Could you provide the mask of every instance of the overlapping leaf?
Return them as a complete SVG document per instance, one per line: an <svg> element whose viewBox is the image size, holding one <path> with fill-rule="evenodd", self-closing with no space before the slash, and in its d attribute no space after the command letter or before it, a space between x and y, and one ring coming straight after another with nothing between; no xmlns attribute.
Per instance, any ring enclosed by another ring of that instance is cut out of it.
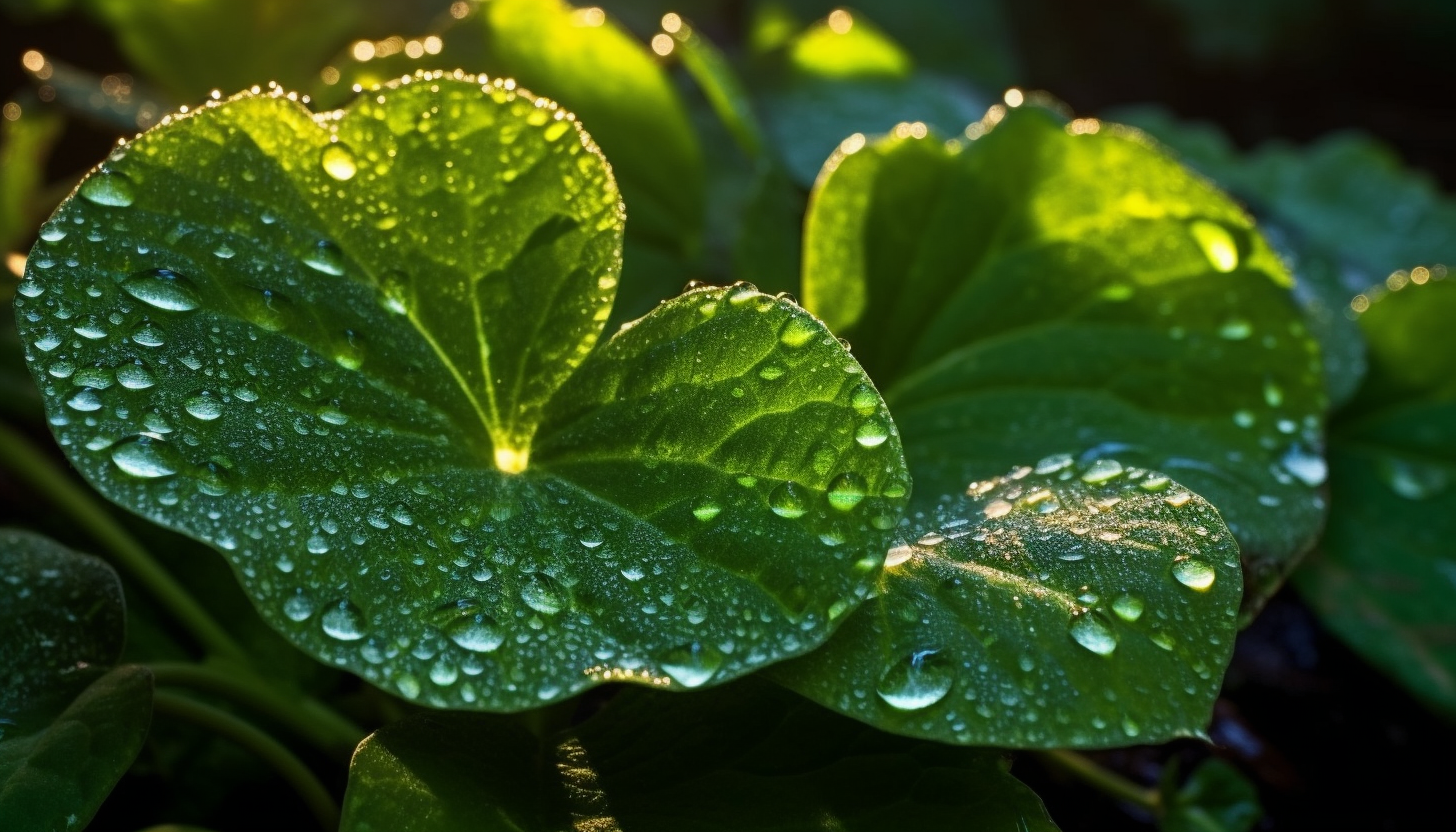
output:
<svg viewBox="0 0 1456 832"><path fill-rule="evenodd" d="M45 226L17 300L23 336L58 439L91 483L117 502L222 549L266 620L311 654L429 705L519 710L613 678L686 688L723 680L817 645L863 594L906 499L907 482L894 426L869 380L823 325L793 304L743 287L698 290L673 300L591 352L612 302L623 226L616 188L596 147L561 110L508 84L432 73L367 94L343 111L315 118L283 94L244 95L166 124L113 154Z"/></svg>
<svg viewBox="0 0 1456 832"><path fill-rule="evenodd" d="M151 674L141 667L110 668L122 651L124 615L121 588L115 573L101 561L71 552L31 532L0 531L0 829L58 830L84 827L139 752L151 719Z"/></svg>
<svg viewBox="0 0 1456 832"><path fill-rule="evenodd" d="M880 734L767 685L747 681L689 698L626 691L582 726L542 742L515 723L478 715L421 715L389 726L364 741L353 761L342 826L344 832L445 832L464 828L540 832L574 829L656 831L699 830L797 832L814 828L866 832L910 830L1056 830L1037 797L1010 776L998 753L977 749L954 749Z"/></svg>

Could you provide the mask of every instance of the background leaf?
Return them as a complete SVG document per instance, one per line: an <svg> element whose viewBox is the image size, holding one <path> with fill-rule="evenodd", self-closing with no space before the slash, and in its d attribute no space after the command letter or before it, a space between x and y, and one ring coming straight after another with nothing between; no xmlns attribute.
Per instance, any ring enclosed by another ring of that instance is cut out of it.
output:
<svg viewBox="0 0 1456 832"><path fill-rule="evenodd" d="M1164 832L1246 832L1254 826L1262 815L1256 788L1231 765L1218 759L1208 759L1195 769L1181 789L1166 791L1163 796L1163 814L1159 821L1159 828Z"/></svg>
<svg viewBox="0 0 1456 832"><path fill-rule="evenodd" d="M912 526L934 530L891 551L872 600L855 613L824 649L767 671L772 677L828 707L896 733L970 745L1029 748L1089 748L1161 742L1180 736L1200 736L1209 716L1232 650L1241 588L1237 546L1212 507L1170 479L1103 459L1082 466L1065 454L973 486L964 497L944 497L931 515L913 517Z"/></svg>
<svg viewBox="0 0 1456 832"><path fill-rule="evenodd" d="M49 832L84 827L136 756L147 733L151 708L152 675L143 667L106 668L120 656L124 635L124 613L120 584L114 572L99 560L71 552L45 538L28 532L4 530L0 532L0 700L0 828Z"/></svg>
<svg viewBox="0 0 1456 832"><path fill-rule="evenodd" d="M695 292L666 304L587 356L611 302L621 230L620 204L600 156L570 120L507 85L432 74L368 95L339 115L317 120L283 96L245 95L147 133L92 174L42 233L18 307L33 370L42 383L57 436L91 482L120 504L223 550L264 619L312 655L428 705L509 710L531 707L612 679L686 687L722 681L817 645L863 595L905 502L907 485L899 443L882 401L845 348L799 307L744 286Z"/></svg>
<svg viewBox="0 0 1456 832"><path fill-rule="evenodd" d="M920 511L931 512L942 496L959 493L967 483L1050 454L1074 452L1086 463L1103 456L1172 475L1215 505L1244 547L1248 609L1255 610L1312 542L1323 520L1322 393L1318 350L1288 296L1289 277L1251 222L1233 202L1129 131L1086 120L1067 123L1040 108L994 108L978 129L989 133L964 146L897 135L862 146L856 141L831 158L812 198L805 239L804 304L855 343L855 353L884 389L904 435Z"/></svg>
<svg viewBox="0 0 1456 832"><path fill-rule="evenodd" d="M795 830L830 828L852 832L884 830L1055 830L1036 796L1009 776L996 752L947 748L876 733L765 684L749 680L715 691L682 698L627 690L581 726L542 744L515 723L478 716L424 714L389 726L365 741L353 761L342 829L346 831L432 832L469 827L541 832L566 828L657 830Z"/></svg>

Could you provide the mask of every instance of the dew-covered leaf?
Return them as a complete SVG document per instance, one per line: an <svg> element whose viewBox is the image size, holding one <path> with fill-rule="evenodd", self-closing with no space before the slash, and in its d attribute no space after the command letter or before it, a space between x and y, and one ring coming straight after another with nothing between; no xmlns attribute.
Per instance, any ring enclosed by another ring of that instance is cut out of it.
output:
<svg viewBox="0 0 1456 832"><path fill-rule="evenodd" d="M1325 625L1374 665L1383 670L1438 712L1456 716L1456 545L1456 322L1456 281L1435 278L1428 269L1411 270L1422 283L1407 283L1398 291L1369 292L1361 296L1370 306L1359 318L1371 350L1371 372L1354 403L1337 417L1331 430L1331 519L1318 553L1295 574L1295 584Z"/></svg>
<svg viewBox="0 0 1456 832"><path fill-rule="evenodd" d="M1257 789L1234 766L1213 757L1196 767L1182 788L1176 789L1168 788L1162 793L1163 803L1159 826L1161 832L1248 832L1262 816Z"/></svg>
<svg viewBox="0 0 1456 832"><path fill-rule="evenodd" d="M911 520L925 535L891 549L873 597L819 651L768 670L774 678L827 706L896 733L965 744L1023 748L1100 747L1163 742L1179 736L1199 736L1209 719L1233 645L1241 588L1237 546L1215 510L1202 499L1160 474L1132 469L1106 458L1082 466L1064 454L978 484Z"/></svg>
<svg viewBox="0 0 1456 832"><path fill-rule="evenodd" d="M512 710L568 696L607 679L694 688L815 647L864 594L907 496L900 444L883 402L845 348L802 308L743 286L695 291L668 302L590 353L613 299L623 223L615 187L591 140L549 103L503 83L431 74L365 94L348 109L317 118L283 95L244 95L173 120L113 154L45 226L17 301L23 337L58 440L88 480L117 503L223 550L264 619L313 656L427 705Z"/></svg>
<svg viewBox="0 0 1456 832"><path fill-rule="evenodd" d="M124 613L120 582L112 569L97 559L74 553L32 532L0 531L0 829L63 830L84 827L136 756L147 733L151 707L151 674L143 668L124 667L106 672L122 652Z"/></svg>
<svg viewBox="0 0 1456 832"><path fill-rule="evenodd" d="M997 107L971 131L983 136L962 146L906 136L847 146L830 160L813 197L805 228L804 305L855 343L855 353L885 391L904 435L919 508L926 512L970 482L1050 454L1072 452L1086 463L1105 455L1173 476L1215 505L1241 542L1251 587L1245 601L1255 610L1312 541L1323 520L1322 391L1318 351L1289 296L1289 277L1247 216L1231 200L1129 131L1086 119L1067 123L1042 109Z"/></svg>
<svg viewBox="0 0 1456 832"><path fill-rule="evenodd" d="M747 681L687 698L627 690L585 724L542 743L517 723L482 715L424 714L387 726L363 742L352 763L341 828L347 832L453 832L462 828L546 832L567 829L724 832L832 829L848 832L933 832L971 829L1055 832L1039 799L1007 772L1005 762L995 751L956 749L879 733L763 683Z"/></svg>

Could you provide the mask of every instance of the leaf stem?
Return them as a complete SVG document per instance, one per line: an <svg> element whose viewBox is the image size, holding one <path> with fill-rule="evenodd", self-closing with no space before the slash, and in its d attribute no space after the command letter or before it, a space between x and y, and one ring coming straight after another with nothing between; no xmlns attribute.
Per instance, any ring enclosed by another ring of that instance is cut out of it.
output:
<svg viewBox="0 0 1456 832"><path fill-rule="evenodd" d="M176 662L160 662L149 665L159 686L183 687L225 697L287 727L331 758L347 763L359 743L367 732L337 712L305 696L292 696L282 689L270 686L247 672L240 673L225 665Z"/></svg>
<svg viewBox="0 0 1456 832"><path fill-rule="evenodd" d="M1160 811L1161 799L1156 789L1144 787L1101 766L1082 754L1067 750L1056 749L1036 752L1037 758L1050 767L1072 775L1115 799L1136 805L1155 814Z"/></svg>
<svg viewBox="0 0 1456 832"><path fill-rule="evenodd" d="M179 620L208 652L243 665L249 663L245 653L225 630L146 550L87 490L81 487L47 455L32 447L27 439L8 425L0 424L0 459L4 460L6 467L45 498L65 509L78 524L109 552L113 560L122 567Z"/></svg>
<svg viewBox="0 0 1456 832"><path fill-rule="evenodd" d="M286 747L253 725L227 712L184 696L160 689L154 696L155 712L177 718L210 730L255 754L275 769L293 788L327 832L337 831L341 810L334 798L309 768Z"/></svg>

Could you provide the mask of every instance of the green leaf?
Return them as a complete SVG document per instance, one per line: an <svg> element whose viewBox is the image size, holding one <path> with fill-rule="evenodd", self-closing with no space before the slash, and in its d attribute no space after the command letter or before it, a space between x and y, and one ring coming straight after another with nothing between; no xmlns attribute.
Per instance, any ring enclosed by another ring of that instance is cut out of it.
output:
<svg viewBox="0 0 1456 832"><path fill-rule="evenodd" d="M880 734L762 683L747 681L689 698L625 691L592 720L543 744L514 722L477 715L428 714L391 724L364 741L352 762L342 831L443 832L462 828L546 832L571 828L652 832L675 830L794 832L811 829L875 832L879 830L1056 830L1037 797L1010 776L997 753L978 749L953 749Z"/></svg>
<svg viewBox="0 0 1456 832"><path fill-rule="evenodd" d="M151 673L142 667L124 667L105 672L121 653L124 617L121 586L114 572L100 560L71 552L46 538L23 531L0 530L0 651L0 817L0 829L64 830L84 827L137 755L147 732L151 708Z"/></svg>
<svg viewBox="0 0 1456 832"><path fill-rule="evenodd" d="M896 733L970 745L1028 748L1093 748L1161 742L1180 736L1202 736L1233 647L1241 588L1237 546L1213 507L1167 477L1124 467L1106 458L1081 466L1064 454L972 486L964 495L943 497L930 515L911 518L927 534L891 550L873 600L859 609L824 649L769 670L769 675L828 707Z"/></svg>
<svg viewBox="0 0 1456 832"><path fill-rule="evenodd" d="M596 147L559 110L503 83L431 74L366 94L345 111L315 118L283 95L242 95L146 133L96 170L43 230L17 304L24 340L58 440L88 480L117 503L223 550L264 619L311 655L428 705L506 710L528 708L612 679L685 688L725 680L816 646L863 595L907 498L901 449L883 402L843 346L799 307L744 286L698 290L666 303L589 354L612 300L623 223L615 187Z"/></svg>
<svg viewBox="0 0 1456 832"><path fill-rule="evenodd" d="M884 132L901 123L903 130L918 129L923 136L927 124L952 135L983 112L987 102L982 97L949 80L915 71L908 53L865 18L841 9L803 31L786 45L781 67L765 85L764 107L768 130L794 179L806 186L814 182L824 159L851 134Z"/></svg>
<svg viewBox="0 0 1456 832"><path fill-rule="evenodd" d="M1236 768L1218 759L1209 759L1197 767L1180 790L1165 792L1163 800L1163 814L1158 822L1162 832L1248 832L1262 816L1257 790Z"/></svg>
<svg viewBox="0 0 1456 832"><path fill-rule="evenodd" d="M690 23L676 13L663 16L661 23L669 39L666 45L672 47L667 54L675 55L700 88L713 111L732 136L742 152L751 159L759 159L766 149L763 131L754 112L749 94L723 54L711 41L700 35ZM654 38L655 51L660 42Z"/></svg>
<svg viewBox="0 0 1456 832"><path fill-rule="evenodd" d="M1371 372L1354 403L1338 417L1331 434L1331 518L1318 554L1294 575L1296 587L1328 628L1437 712L1456 717L1456 581L1456 382L1456 345L1451 337L1456 319L1456 281L1428 276L1424 285L1407 282L1401 290L1362 294L1370 306L1359 318L1371 349Z"/></svg>
<svg viewBox="0 0 1456 832"><path fill-rule="evenodd" d="M50 207L39 204L46 160L64 125L60 115L40 109L38 103L22 110L17 119L10 119L8 111L0 126L0 256L6 255L27 240L34 230L34 224Z"/></svg>
<svg viewBox="0 0 1456 832"><path fill-rule="evenodd" d="M1321 434L1324 405L1318 351L1289 296L1290 279L1251 221L1232 201L1128 130L1086 121L1067 123L1038 108L996 109L971 132L985 135L964 145L895 137L847 147L830 159L813 196L805 228L804 305L854 342L856 354L884 390L900 424L922 512L974 481L1051 454L1071 452L1089 461L1104 455L1173 476L1217 507L1245 550L1249 610L1257 608L1311 543L1323 521Z"/></svg>
<svg viewBox="0 0 1456 832"><path fill-rule="evenodd" d="M607 18L599 7L577 8L556 0L490 0L483 10L491 48L502 72L539 93L559 101L586 124L609 157L634 221L632 237L686 257L695 252L701 232L704 207L704 174L701 153L681 98L650 52Z"/></svg>

